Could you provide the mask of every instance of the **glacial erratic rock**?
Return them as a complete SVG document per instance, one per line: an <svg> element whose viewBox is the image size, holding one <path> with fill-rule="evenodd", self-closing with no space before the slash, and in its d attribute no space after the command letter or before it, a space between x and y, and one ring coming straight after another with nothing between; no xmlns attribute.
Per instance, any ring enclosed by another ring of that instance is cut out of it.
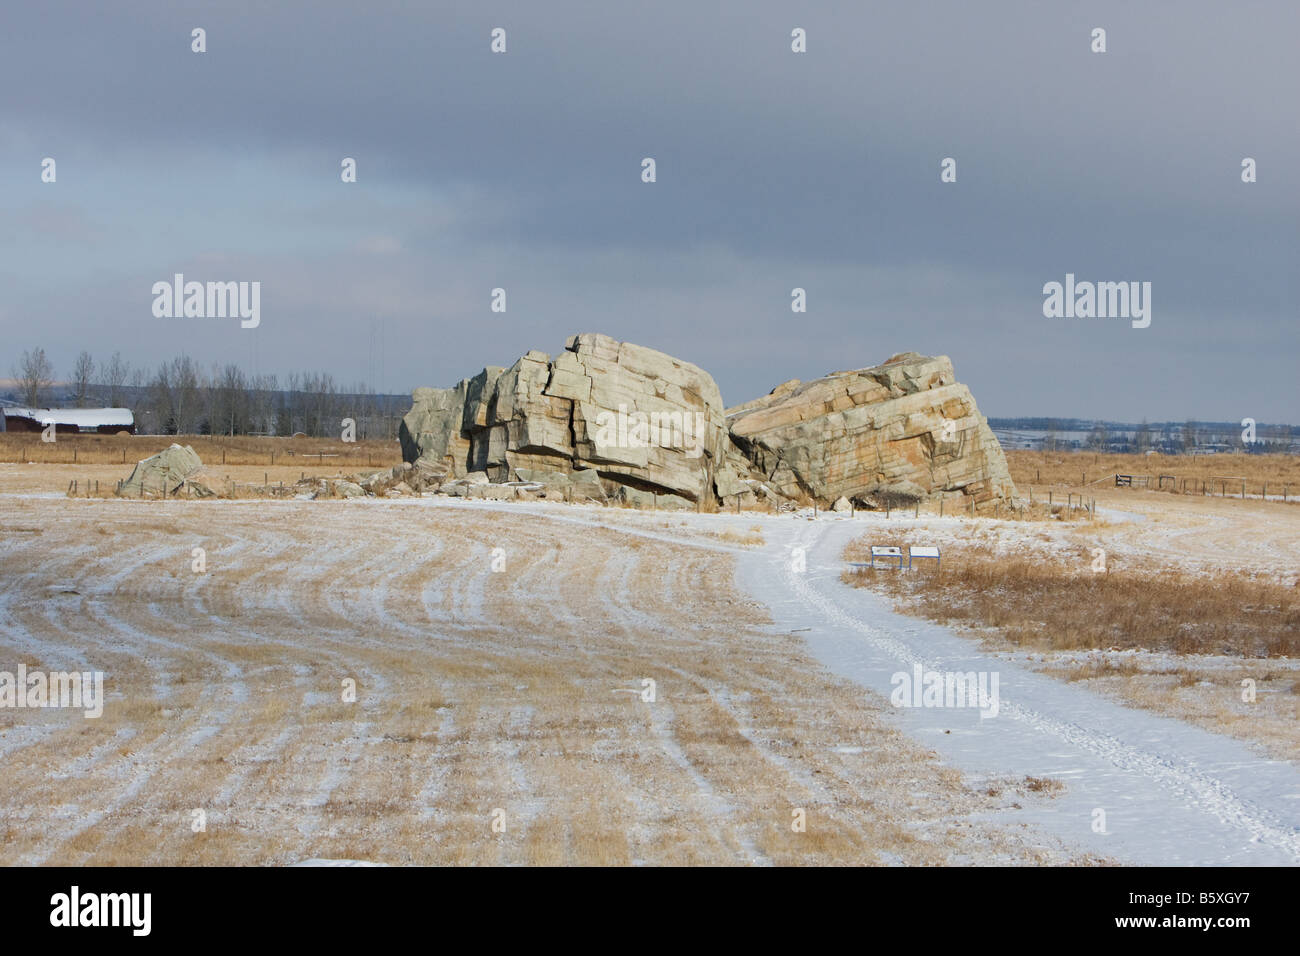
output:
<svg viewBox="0 0 1300 956"><path fill-rule="evenodd" d="M727 469L724 461L729 445L721 396L711 376L698 367L658 351L593 333L569 337L565 350L553 359L545 353L530 350L508 369L491 367L449 389L417 389L400 431L404 458L417 468L442 469L454 480L480 470L495 483L515 479L537 481L547 474L573 475L586 471L608 483L597 496L585 483L579 492L601 500L624 484L652 493L670 493L711 506L716 497L715 472Z"/></svg>
<svg viewBox="0 0 1300 956"><path fill-rule="evenodd" d="M779 495L796 500L833 501L841 497L858 500L870 507L900 507L907 503L944 497L968 497L979 505L1014 498L1015 490L1001 449L966 386L957 382L949 358L904 353L879 366L832 374L808 383L787 382L762 398L728 410L731 437L749 464Z"/></svg>
<svg viewBox="0 0 1300 956"><path fill-rule="evenodd" d="M192 447L173 443L161 452L137 463L131 474L122 484L117 493L124 497L142 497L148 495L173 495L191 478L199 474L204 466Z"/></svg>
<svg viewBox="0 0 1300 956"><path fill-rule="evenodd" d="M950 359L904 352L879 366L835 373L811 382L786 381L761 398L726 410L713 378L697 366L654 350L593 333L571 336L558 357L530 350L509 368L491 367L449 389L418 388L399 432L406 464L401 476L415 487L438 487L441 493L469 496L474 486L519 481L542 485L544 497L617 502L640 508L645 504L713 510L720 506L819 502L822 506L884 508L947 497L968 499L981 506L1016 495L1002 451L967 388L956 381Z"/></svg>

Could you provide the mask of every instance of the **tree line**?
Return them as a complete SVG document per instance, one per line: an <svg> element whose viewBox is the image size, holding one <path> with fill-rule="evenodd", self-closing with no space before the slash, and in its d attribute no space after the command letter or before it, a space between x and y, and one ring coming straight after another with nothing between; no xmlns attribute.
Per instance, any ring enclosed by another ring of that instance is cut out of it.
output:
<svg viewBox="0 0 1300 956"><path fill-rule="evenodd" d="M327 372L294 372L281 379L273 374L250 375L235 363L216 364L206 369L185 354L151 368L130 365L118 352L99 362L85 350L78 355L67 383L56 388L54 370L42 347L24 353L12 372L16 387L10 396L26 407L45 407L51 403L76 407L127 407L133 411L138 432L148 434L269 435L288 436L301 432L314 437L339 437L344 418L355 421L355 438L396 439L399 420L410 405L407 396L377 394L363 384L344 388Z"/></svg>

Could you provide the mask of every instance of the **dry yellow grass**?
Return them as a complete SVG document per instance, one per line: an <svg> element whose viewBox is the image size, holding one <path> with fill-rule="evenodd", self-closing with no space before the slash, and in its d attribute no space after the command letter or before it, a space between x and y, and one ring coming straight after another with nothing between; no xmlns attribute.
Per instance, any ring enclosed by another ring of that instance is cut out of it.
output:
<svg viewBox="0 0 1300 956"><path fill-rule="evenodd" d="M765 540L761 526L754 525L744 531L728 528L724 528L715 535L716 539L729 544L735 544L748 547L760 547L764 544Z"/></svg>
<svg viewBox="0 0 1300 956"><path fill-rule="evenodd" d="M854 585L872 585L895 595L926 617L947 624L995 628L1010 645L1046 650L1133 649L1247 657L1300 657L1300 590L1239 572L1225 571L1208 582L1204 576L1162 569L1155 574L1107 560L1094 570L1096 558L1085 545L1071 552L1021 557L989 554L977 548L947 548L941 572L900 575L860 568L845 573ZM860 556L865 545L857 544L853 553Z"/></svg>
<svg viewBox="0 0 1300 956"><path fill-rule="evenodd" d="M1158 475L1173 475L1176 481L1163 483L1165 493L1201 494L1201 484L1206 482L1212 494L1222 494L1223 486L1212 478L1227 476L1245 478L1247 496L1258 496L1266 484L1269 495L1281 495L1285 484L1292 494L1300 498L1300 456L1276 454L1257 455L1235 454L1193 456L1143 455L1125 455L1089 452L1055 452L1010 450L1005 453L1013 481L1023 494L1029 486L1056 485L1079 489L1085 480L1091 486L1099 479L1112 479L1100 482L1098 486L1112 485L1115 474L1152 476L1151 489L1156 491ZM1240 481L1226 484L1227 495L1240 495Z"/></svg>
<svg viewBox="0 0 1300 956"><path fill-rule="evenodd" d="M191 446L209 469L227 466L272 467L276 465L301 468L315 466L348 470L367 467L389 467L401 461L400 447L396 441L371 440L346 443L338 439L236 436L232 437L190 435L168 436L127 436L59 434L55 442L42 442L40 434L0 432L0 462L78 465L115 465L127 467L176 443Z"/></svg>
<svg viewBox="0 0 1300 956"><path fill-rule="evenodd" d="M1027 776L1024 781L1026 789L1033 792L1055 793L1065 788L1063 782L1055 778L1046 778Z"/></svg>

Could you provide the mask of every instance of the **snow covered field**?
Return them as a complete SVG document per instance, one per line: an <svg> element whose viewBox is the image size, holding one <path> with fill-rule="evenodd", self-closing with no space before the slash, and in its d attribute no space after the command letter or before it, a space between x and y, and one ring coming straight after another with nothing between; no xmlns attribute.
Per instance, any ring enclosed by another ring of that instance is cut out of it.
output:
<svg viewBox="0 0 1300 956"><path fill-rule="evenodd" d="M1060 863L1293 864L1300 862L1300 772L1244 743L1109 700L929 623L894 613L880 596L842 583L844 547L881 517L656 514L553 504L501 504L459 500L163 502L53 500L11 490L0 502L0 671L17 665L104 670L109 698L99 721L66 711L0 709L0 744L8 779L0 804L4 863L291 863L317 859L410 862ZM998 716L982 719L976 709L890 706L892 677L919 664L926 669L999 674ZM1300 544L1293 530L1245 521L1236 525L1232 560L1283 574ZM1114 548L1142 547L1143 514L1105 526ZM1182 547L1177 519L1146 541L1171 553ZM920 519L936 536L961 534L962 519ZM356 680L357 702L341 700L342 680ZM193 548L204 548L206 571L193 571Z"/></svg>

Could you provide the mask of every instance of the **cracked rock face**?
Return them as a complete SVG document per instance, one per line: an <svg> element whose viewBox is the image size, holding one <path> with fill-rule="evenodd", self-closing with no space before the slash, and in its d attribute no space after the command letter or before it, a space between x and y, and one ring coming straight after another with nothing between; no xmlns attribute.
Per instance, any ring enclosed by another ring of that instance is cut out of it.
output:
<svg viewBox="0 0 1300 956"><path fill-rule="evenodd" d="M768 395L728 410L727 419L732 440L764 482L782 497L834 502L843 496L876 507L940 498L973 500L977 506L1014 498L1015 492L1002 451L966 386L956 382L951 362L946 356L930 357L905 352L879 366L834 374L809 382L788 381Z"/></svg>
<svg viewBox="0 0 1300 956"><path fill-rule="evenodd" d="M612 484L655 494L669 493L712 507L718 494L714 478L729 446L721 395L711 376L696 366L654 350L593 333L569 337L564 352L555 357L531 350L508 369L491 367L449 389L417 388L400 433L405 459L427 470L441 470L451 479L482 470L495 482L556 472L566 474L588 472Z"/></svg>
<svg viewBox="0 0 1300 956"><path fill-rule="evenodd" d="M118 489L117 495L127 497L139 497L149 494L174 494L187 480L201 472L202 462L191 446L182 446L173 442L167 449L137 463L131 474Z"/></svg>
<svg viewBox="0 0 1300 956"><path fill-rule="evenodd" d="M451 481L482 472L494 483L521 480L586 488L585 497L641 504L660 495L707 511L736 500L815 500L827 506L843 497L871 506L944 496L984 503L1013 498L1014 491L1002 452L966 387L955 382L950 360L907 353L874 368L836 373L809 383L786 382L762 398L725 411L714 379L699 367L657 351L597 334L572 335L558 357L531 350L509 368L490 367L451 388L418 388L400 431L404 457L425 477Z"/></svg>

